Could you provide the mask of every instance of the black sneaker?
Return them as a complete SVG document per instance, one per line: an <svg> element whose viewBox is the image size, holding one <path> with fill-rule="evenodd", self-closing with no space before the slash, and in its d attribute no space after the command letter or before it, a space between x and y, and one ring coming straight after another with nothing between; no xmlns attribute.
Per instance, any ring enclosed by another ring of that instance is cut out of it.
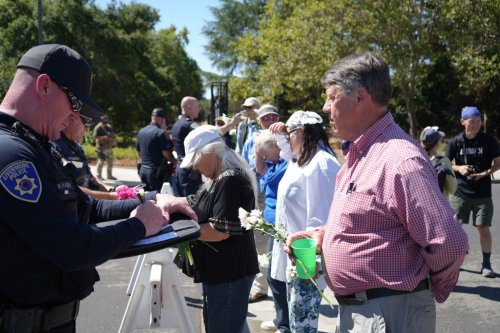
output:
<svg viewBox="0 0 500 333"><path fill-rule="evenodd" d="M481 273L483 277L491 278L495 278L496 277L496 273L492 270L491 265L492 264L486 264L488 265L483 264L481 269Z"/></svg>

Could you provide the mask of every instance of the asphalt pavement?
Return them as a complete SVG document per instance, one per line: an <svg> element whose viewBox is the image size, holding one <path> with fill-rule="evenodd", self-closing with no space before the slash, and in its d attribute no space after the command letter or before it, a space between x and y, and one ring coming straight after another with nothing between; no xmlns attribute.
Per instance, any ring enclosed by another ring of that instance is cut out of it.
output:
<svg viewBox="0 0 500 333"><path fill-rule="evenodd" d="M500 317L497 312L500 304L500 275L492 279L484 278L480 275L481 257L478 233L472 226L463 226L469 237L470 251L462 267L460 277L457 285L453 292L445 303L437 305L437 333L478 332L492 333L500 331ZM81 333L112 332L117 332L128 301L126 292L136 257L123 259L111 260L97 268L102 280L96 284L94 293L82 302L80 314L77 321L77 332ZM194 327L196 333L204 332L202 322L201 288L178 270L178 277ZM249 304L246 333L264 333L260 328L261 322L274 319L274 309L270 291L269 297L261 301ZM493 249L492 262L493 268L500 272L500 212L500 185L496 184L493 187L493 198L496 210L491 230L493 238ZM319 332L334 332L338 310L338 305L331 291L327 289L324 294L334 306L333 310L324 299L322 303L319 325ZM140 182L135 168L114 167L113 174L118 181L105 181L108 186L112 187L122 184L135 185ZM496 180L500 180L500 171L494 175ZM154 330L155 333L163 331ZM92 169L95 174L95 166Z"/></svg>

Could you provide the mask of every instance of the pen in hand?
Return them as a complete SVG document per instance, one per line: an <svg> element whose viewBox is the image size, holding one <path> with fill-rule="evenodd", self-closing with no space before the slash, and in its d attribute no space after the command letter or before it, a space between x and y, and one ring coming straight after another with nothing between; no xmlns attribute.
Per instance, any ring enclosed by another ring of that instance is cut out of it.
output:
<svg viewBox="0 0 500 333"><path fill-rule="evenodd" d="M139 188L136 193L137 194L137 198L140 200L141 204L145 202L145 192L143 187L139 187Z"/></svg>

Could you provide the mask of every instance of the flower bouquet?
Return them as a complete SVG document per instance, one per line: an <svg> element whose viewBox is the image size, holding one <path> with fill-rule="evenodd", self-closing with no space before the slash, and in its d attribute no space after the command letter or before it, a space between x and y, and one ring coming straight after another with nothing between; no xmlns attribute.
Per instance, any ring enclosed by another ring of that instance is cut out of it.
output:
<svg viewBox="0 0 500 333"><path fill-rule="evenodd" d="M272 237L280 243L285 244L287 237L286 231L283 226L278 226L276 227L265 220L262 215L262 212L258 210L253 210L249 212L240 207L239 210L239 218L243 228L247 230L256 230L262 234ZM300 265L310 281L313 283L321 295L333 310L333 305L326 297L314 279L314 276L310 276L307 272L307 270L301 260L295 257L295 262ZM296 267L291 267L290 271L287 268L287 276L290 278L297 278Z"/></svg>
<svg viewBox="0 0 500 333"><path fill-rule="evenodd" d="M131 199L139 198L139 199L143 198L145 193L143 187L143 185L136 186L131 188L126 185L121 185L116 187L115 192L116 194L116 198L120 200ZM140 201L143 202L143 200Z"/></svg>
<svg viewBox="0 0 500 333"><path fill-rule="evenodd" d="M262 212L258 210L253 210L249 212L240 207L238 211L239 215L239 218L243 228L247 230L256 230L263 234L273 238L280 242L284 244L287 238L286 232L283 226L276 227L265 220L262 215Z"/></svg>

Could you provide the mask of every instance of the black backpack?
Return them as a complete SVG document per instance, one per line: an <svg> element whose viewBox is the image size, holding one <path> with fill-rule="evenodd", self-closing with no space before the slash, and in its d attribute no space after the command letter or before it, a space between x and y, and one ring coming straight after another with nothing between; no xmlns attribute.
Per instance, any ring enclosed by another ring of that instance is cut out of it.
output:
<svg viewBox="0 0 500 333"><path fill-rule="evenodd" d="M440 160L444 157L440 156L436 156L432 161L435 171L437 175L438 184L441 191L442 193L443 191L444 185L446 181L446 177L448 174L452 175L451 171L447 168L446 167L444 163Z"/></svg>

